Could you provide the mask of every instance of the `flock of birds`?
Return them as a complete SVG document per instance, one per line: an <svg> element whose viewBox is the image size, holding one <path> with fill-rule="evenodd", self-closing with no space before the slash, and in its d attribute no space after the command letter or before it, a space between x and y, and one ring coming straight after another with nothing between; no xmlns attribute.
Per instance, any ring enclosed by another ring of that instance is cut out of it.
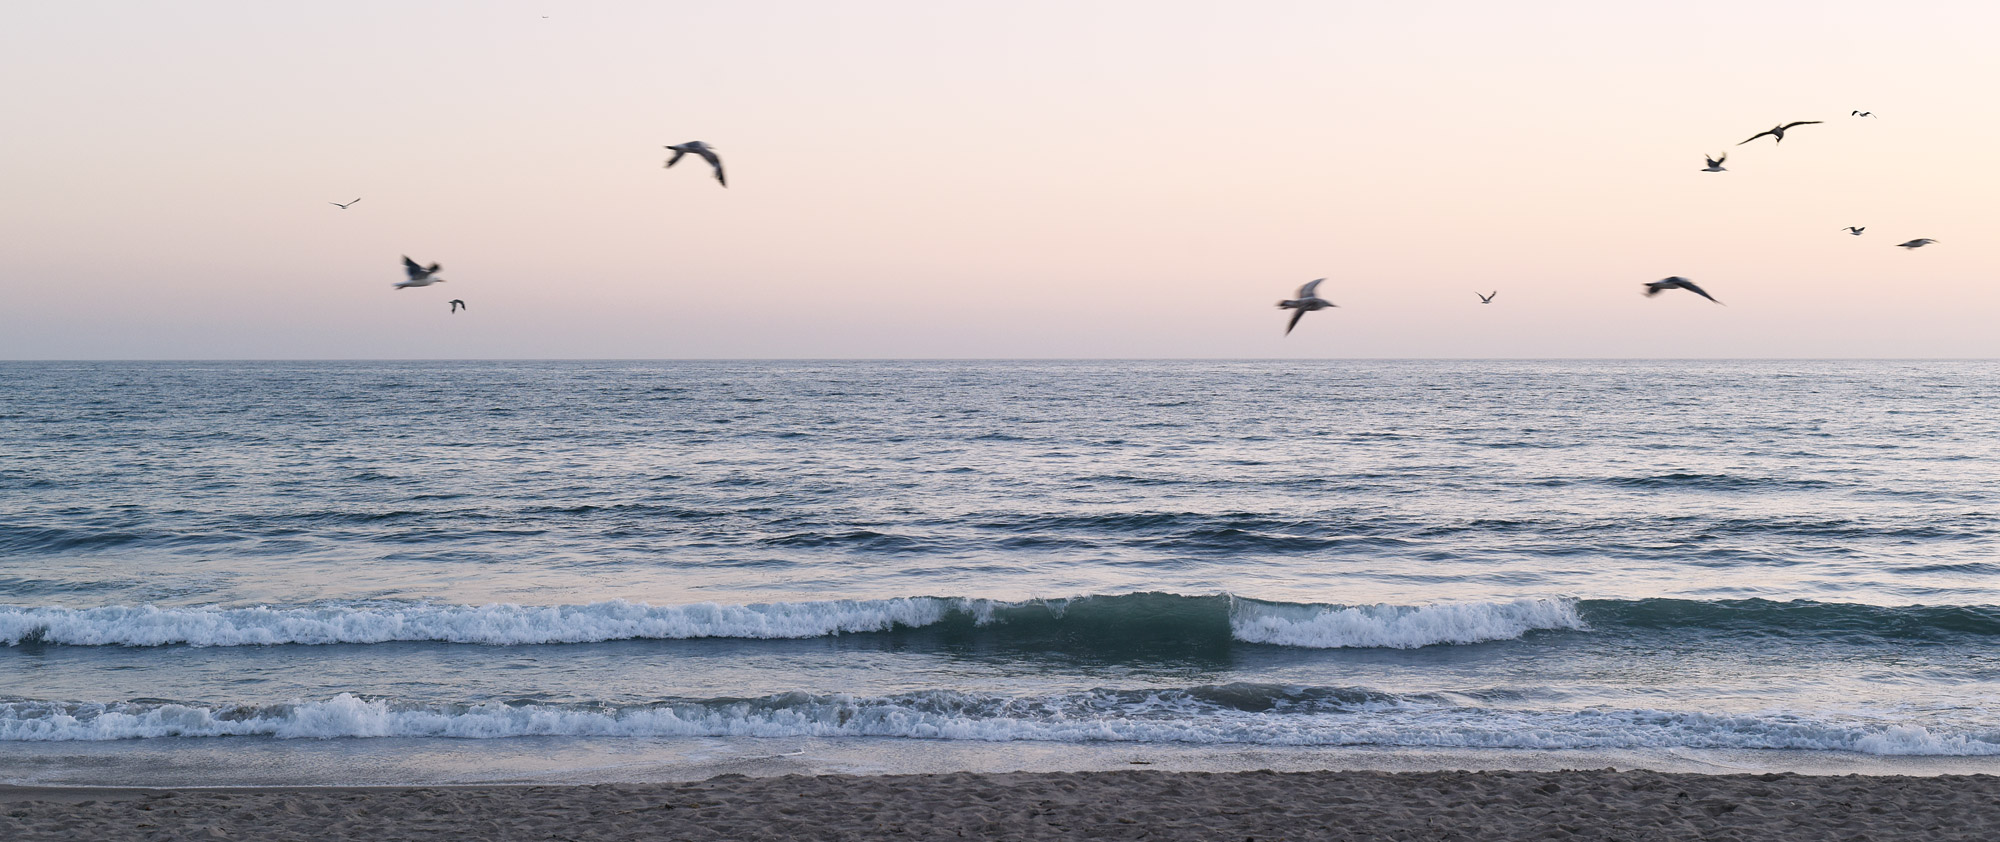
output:
<svg viewBox="0 0 2000 842"><path fill-rule="evenodd" d="M727 183L722 164L713 147L701 141L691 141L686 143L665 146L675 154L665 162L664 167L671 168L687 154L695 154L708 162L713 169L716 180L726 187ZM394 284L393 288L398 290L447 282L444 278L436 277L442 266L435 261L426 267L404 254L402 261L407 276L406 280ZM455 298L447 301L451 314L470 309L464 300ZM346 203L328 202L344 211L362 199L358 197Z"/></svg>
<svg viewBox="0 0 2000 842"><path fill-rule="evenodd" d="M1294 297L1279 302L1276 307L1294 311L1286 325L1285 334L1292 332L1305 313L1339 306L1317 295L1317 287L1327 279L1320 277L1301 286ZM712 168L715 179L723 186L728 186L723 165L714 148L701 140L664 146L674 154L664 162L664 168L671 168L686 156L692 154L704 159ZM407 279L394 285L395 289L426 286L446 281L434 275L440 270L440 264L421 265L406 255L402 258ZM1651 297L1670 290L1686 290L1717 304L1723 303L1686 277L1672 276L1657 281L1644 283L1644 295ZM1825 121L1811 120L1779 124L1736 144L1741 146L1766 136L1773 137L1774 143L1782 143L1787 131L1800 126L1820 124ZM1705 166L1702 172L1725 172L1724 162L1729 158L1726 151L1712 158L1704 154ZM1895 245L1911 251L1938 241L1930 238L1916 238ZM448 302L454 314L468 307L462 299L453 299ZM1491 304L1498 295L1497 291L1485 294L1475 293L1483 304ZM1863 235L1866 226L1849 226L1843 229L1855 236ZM357 198L347 203L329 202L344 211L361 200ZM1850 116L1874 118L1873 112L1854 110Z"/></svg>
<svg viewBox="0 0 2000 842"><path fill-rule="evenodd" d="M1317 296L1316 289L1326 279L1322 278L1307 283L1301 287L1293 298L1281 301L1277 304L1277 308L1294 310L1285 331L1288 336L1306 312L1339 306ZM1644 295L1650 297L1675 289L1686 290L1717 304L1722 303L1688 278L1672 276L1657 281L1644 283ZM1774 144L1782 142L1787 131L1799 126L1819 124L1825 121L1813 120L1784 123L1754 135L1735 145L1741 146L1766 136L1773 137ZM1706 165L1701 172L1727 172L1723 165L1728 156L1727 151L1712 157L1703 154ZM1908 250L1913 250L1939 241L1929 238L1916 238L1895 245ZM1475 293L1483 304L1491 304L1497 295L1496 291L1489 294ZM1866 230L1866 226L1849 226L1843 229L1855 236L1860 236ZM1870 111L1853 110L1850 116L1876 118Z"/></svg>

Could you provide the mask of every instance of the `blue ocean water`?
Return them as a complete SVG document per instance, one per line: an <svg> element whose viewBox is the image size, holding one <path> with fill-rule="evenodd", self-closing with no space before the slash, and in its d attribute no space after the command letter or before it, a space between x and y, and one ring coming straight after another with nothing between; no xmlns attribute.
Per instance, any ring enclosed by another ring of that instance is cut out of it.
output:
<svg viewBox="0 0 2000 842"><path fill-rule="evenodd" d="M271 740L852 738L915 744L1310 746L1380 749L1761 750L1957 757L2000 756L2000 365L1988 362L1354 362L862 362L0 363L0 744L268 745Z"/></svg>

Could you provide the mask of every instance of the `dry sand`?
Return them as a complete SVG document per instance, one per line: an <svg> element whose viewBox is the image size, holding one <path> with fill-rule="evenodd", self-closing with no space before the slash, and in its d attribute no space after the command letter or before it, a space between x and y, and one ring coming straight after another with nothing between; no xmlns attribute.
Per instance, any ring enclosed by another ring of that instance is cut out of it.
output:
<svg viewBox="0 0 2000 842"><path fill-rule="evenodd" d="M731 774L696 783L581 786L124 790L0 787L0 840L430 840L941 840L976 839L1203 840L1601 840L2000 840L2000 777L1987 775L1920 777L1682 774L1602 770L1565 772L1100 772L748 778Z"/></svg>

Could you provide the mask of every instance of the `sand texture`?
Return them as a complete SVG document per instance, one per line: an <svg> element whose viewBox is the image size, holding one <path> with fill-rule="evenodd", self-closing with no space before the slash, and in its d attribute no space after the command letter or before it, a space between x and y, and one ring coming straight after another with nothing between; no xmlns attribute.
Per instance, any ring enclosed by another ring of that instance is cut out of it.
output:
<svg viewBox="0 0 2000 842"><path fill-rule="evenodd" d="M1207 842L1294 840L1780 840L2000 840L2000 777L1986 775L1923 777L1669 774L1643 771L1195 773L1142 771L748 778L732 775L686 784L580 786L131 790L0 788L0 839L9 840L488 840L1201 840Z"/></svg>

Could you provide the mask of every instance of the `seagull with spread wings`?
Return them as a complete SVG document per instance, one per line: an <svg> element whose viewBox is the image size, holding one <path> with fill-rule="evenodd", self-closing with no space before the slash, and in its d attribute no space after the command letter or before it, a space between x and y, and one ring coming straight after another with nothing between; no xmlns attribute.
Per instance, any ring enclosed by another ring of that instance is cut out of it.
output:
<svg viewBox="0 0 2000 842"><path fill-rule="evenodd" d="M1757 134L1736 145L1744 145L1760 137L1769 135L1774 137L1774 143L1781 143L1784 136L1785 131L1796 126L1822 123L1824 121L1798 121L1777 126L1772 129Z"/></svg>
<svg viewBox="0 0 2000 842"><path fill-rule="evenodd" d="M664 163L664 167L671 168L686 155L691 153L700 156L712 166L716 178L723 186L727 187L723 166L713 148L701 141L693 141L664 147L676 153Z"/></svg>
<svg viewBox="0 0 2000 842"><path fill-rule="evenodd" d="M445 279L433 277L434 273L440 270L440 264L434 262L427 268L420 265L405 255L403 261L408 279L393 286L397 289L427 286L432 284L445 282Z"/></svg>
<svg viewBox="0 0 2000 842"><path fill-rule="evenodd" d="M1717 157L1710 158L1704 154L1704 158L1707 165L1702 171L1707 172L1723 172L1727 170L1722 166L1727 157L1727 153L1725 152Z"/></svg>
<svg viewBox="0 0 2000 842"><path fill-rule="evenodd" d="M461 299L453 299L448 302L451 308L450 312L454 314L461 309L468 309L466 303Z"/></svg>
<svg viewBox="0 0 2000 842"><path fill-rule="evenodd" d="M1929 238L1917 238L1896 245L1910 251L1939 241Z"/></svg>
<svg viewBox="0 0 2000 842"><path fill-rule="evenodd" d="M1687 278L1677 276L1673 276L1654 282L1646 283L1645 295L1651 297L1669 289L1685 289L1713 302L1722 304Z"/></svg>
<svg viewBox="0 0 2000 842"><path fill-rule="evenodd" d="M328 202L332 204L344 210L353 204L358 202L361 198L357 197L356 199L344 204L336 202Z"/></svg>
<svg viewBox="0 0 2000 842"><path fill-rule="evenodd" d="M1859 236L1865 231L1865 226L1855 227L1857 226L1849 226L1843 229L1847 231L1852 235Z"/></svg>
<svg viewBox="0 0 2000 842"><path fill-rule="evenodd" d="M1866 111L1855 110L1851 112L1851 116L1876 118L1875 117L1872 112Z"/></svg>
<svg viewBox="0 0 2000 842"><path fill-rule="evenodd" d="M1482 304L1490 304L1493 299L1497 296L1497 291L1490 294L1481 294L1475 293L1480 299Z"/></svg>
<svg viewBox="0 0 2000 842"><path fill-rule="evenodd" d="M1282 301L1276 305L1281 309L1292 309L1296 310L1288 324L1285 332L1287 336L1306 312L1339 306L1316 296L1316 288L1326 279L1322 278L1305 283L1298 291L1297 296L1293 299Z"/></svg>

